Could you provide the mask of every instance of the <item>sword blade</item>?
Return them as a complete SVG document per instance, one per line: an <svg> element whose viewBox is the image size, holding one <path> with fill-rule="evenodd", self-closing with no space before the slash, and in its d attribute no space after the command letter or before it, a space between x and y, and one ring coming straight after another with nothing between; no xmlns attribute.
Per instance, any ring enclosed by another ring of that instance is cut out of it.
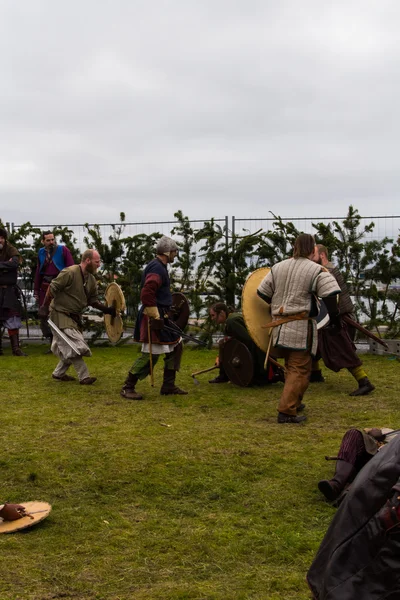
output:
<svg viewBox="0 0 400 600"><path fill-rule="evenodd" d="M54 322L50 319L48 319L48 323L53 332L61 338L77 355L77 356L81 356L81 354L78 349L74 342L65 335L63 331L58 328Z"/></svg>

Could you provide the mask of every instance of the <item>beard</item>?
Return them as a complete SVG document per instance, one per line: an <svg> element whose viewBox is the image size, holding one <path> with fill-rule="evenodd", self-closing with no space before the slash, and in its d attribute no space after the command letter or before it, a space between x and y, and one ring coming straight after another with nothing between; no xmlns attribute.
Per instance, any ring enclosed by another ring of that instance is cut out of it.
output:
<svg viewBox="0 0 400 600"><path fill-rule="evenodd" d="M97 269L97 266L96 266L91 263L89 263L86 267L86 272L92 274L96 273Z"/></svg>

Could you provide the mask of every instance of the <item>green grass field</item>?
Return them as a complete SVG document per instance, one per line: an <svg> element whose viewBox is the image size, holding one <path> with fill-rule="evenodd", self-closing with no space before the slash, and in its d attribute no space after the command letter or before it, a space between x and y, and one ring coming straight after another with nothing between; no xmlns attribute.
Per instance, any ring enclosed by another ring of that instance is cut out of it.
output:
<svg viewBox="0 0 400 600"><path fill-rule="evenodd" d="M159 396L163 363L157 364L154 389L147 380L137 387L145 393L145 401L125 401L118 393L137 352L137 347L95 348L87 363L98 381L91 387L51 380L56 357L43 354L47 346L28 346L29 358L0 356L2 453L0 499L11 501L43 500L52 503L53 511L44 522L25 532L0 536L1 563L0 600L100 599L121 600L132 599L233 599L304 600L310 597L304 577L335 510L318 493L317 480L332 475L335 463L324 461L325 454L336 454L342 435L351 426L378 426L399 427L399 363L386 357L365 356L364 365L377 390L368 397L352 398L347 395L357 386L347 371L336 374L326 371L327 383L311 385L305 397L307 421L304 425L277 425L276 402L283 384L246 390L229 384L211 386L207 382L215 373L199 376L202 385L194 386L190 373L213 364L216 351L186 350L177 383L191 392L187 397Z"/></svg>

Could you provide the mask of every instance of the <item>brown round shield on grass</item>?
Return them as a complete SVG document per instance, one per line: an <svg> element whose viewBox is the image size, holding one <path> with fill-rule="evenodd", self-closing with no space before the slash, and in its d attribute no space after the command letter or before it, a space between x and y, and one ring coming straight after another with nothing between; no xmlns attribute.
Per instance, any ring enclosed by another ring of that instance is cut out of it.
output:
<svg viewBox="0 0 400 600"><path fill-rule="evenodd" d="M52 508L50 504L46 502L36 501L32 501L28 502L19 503L26 509L26 511L31 516L25 516L14 521L0 521L0 533L11 533L25 529L37 524L48 516Z"/></svg>
<svg viewBox="0 0 400 600"><path fill-rule="evenodd" d="M242 311L246 327L251 337L258 347L265 352L268 351L271 328L263 327L272 321L270 306L257 295L257 289L270 270L269 266L258 269L248 276L242 291Z"/></svg>
<svg viewBox="0 0 400 600"><path fill-rule="evenodd" d="M124 330L122 318L120 313L126 310L125 298L121 288L117 283L113 282L107 286L105 293L105 298L107 305L115 307L116 311L116 315L114 318L109 315L104 315L104 320L106 332L110 342L116 344L121 338Z"/></svg>
<svg viewBox="0 0 400 600"><path fill-rule="evenodd" d="M222 361L222 367L232 383L241 387L246 387L251 384L253 378L254 370L253 360L250 352L247 347L241 342L233 338L231 338L224 343Z"/></svg>

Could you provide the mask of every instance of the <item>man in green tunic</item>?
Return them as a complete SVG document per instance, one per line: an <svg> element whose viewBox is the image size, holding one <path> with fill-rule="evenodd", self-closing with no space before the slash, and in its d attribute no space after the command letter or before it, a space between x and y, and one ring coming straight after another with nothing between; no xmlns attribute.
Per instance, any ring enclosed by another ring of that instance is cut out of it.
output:
<svg viewBox="0 0 400 600"><path fill-rule="evenodd" d="M225 372L222 365L223 361L223 350L226 339L233 338L244 344L250 352L253 360L254 370L254 375L252 383L258 385L273 383L284 380L283 372L277 368L269 364L266 370L264 366L266 354L259 348L252 339L246 327L242 313L235 312L223 302L218 302L210 307L209 311L210 319L215 323L223 326L224 337L219 344L219 355L216 360L216 365L220 367L218 376L208 382L214 384L229 382L229 378Z"/></svg>
<svg viewBox="0 0 400 600"><path fill-rule="evenodd" d="M80 265L74 265L62 270L49 286L45 301L40 310L41 314L46 312L46 308L50 303L50 319L68 340L72 342L79 352L78 355L59 334L55 331L51 348L52 352L60 359L52 375L54 379L61 381L71 381L76 379L66 374L69 367L73 365L78 375L80 384L85 385L91 385L96 381L96 377L91 377L82 356L91 356L91 351L84 339L81 329L81 314L89 305L105 313L115 317L115 308L105 306L98 301L96 280L94 274L100 266L101 259L99 254L96 250L88 249L83 253Z"/></svg>

